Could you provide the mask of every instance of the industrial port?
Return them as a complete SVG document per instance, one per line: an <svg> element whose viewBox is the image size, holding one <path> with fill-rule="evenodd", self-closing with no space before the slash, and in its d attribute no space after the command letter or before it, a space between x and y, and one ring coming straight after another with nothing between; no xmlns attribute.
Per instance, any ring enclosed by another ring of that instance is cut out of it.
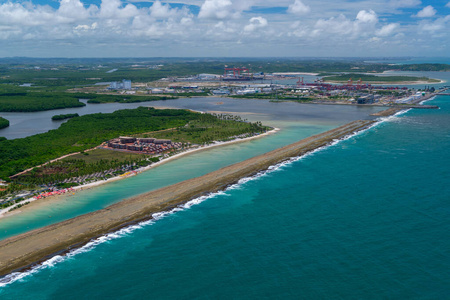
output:
<svg viewBox="0 0 450 300"><path fill-rule="evenodd" d="M327 104L382 105L411 105L416 104L431 94L446 89L436 90L431 84L420 90L407 85L419 83L414 81L404 82L383 82L383 76L377 76L380 82L365 82L356 75L345 82L339 82L327 81L327 77L320 76L316 73L284 72L265 73L261 72L251 72L247 67L231 67L225 66L223 74L200 74L184 77L168 77L150 82L135 82L125 79L120 82L112 82L103 88L100 86L90 87L83 90L89 92L143 96L150 95L165 97L181 97L210 96L267 99L273 101L283 101L288 100L309 103ZM425 84L428 82L419 82Z"/></svg>

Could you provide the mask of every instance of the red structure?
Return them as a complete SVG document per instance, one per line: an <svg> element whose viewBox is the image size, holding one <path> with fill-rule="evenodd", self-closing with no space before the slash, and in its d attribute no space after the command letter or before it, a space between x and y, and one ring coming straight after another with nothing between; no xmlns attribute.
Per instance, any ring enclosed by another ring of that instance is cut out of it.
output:
<svg viewBox="0 0 450 300"><path fill-rule="evenodd" d="M360 87L361 87L362 83L362 81L360 77L359 80L357 82L357 86Z"/></svg>
<svg viewBox="0 0 450 300"><path fill-rule="evenodd" d="M233 76L236 77L236 73L237 71L237 76L238 76L242 75L239 73L242 71L247 71L248 73L248 69L246 68L225 68L225 74L223 75L226 75L227 71L233 71Z"/></svg>
<svg viewBox="0 0 450 300"><path fill-rule="evenodd" d="M299 80L297 82L297 87L301 87L305 85L304 82L304 77L299 77Z"/></svg>

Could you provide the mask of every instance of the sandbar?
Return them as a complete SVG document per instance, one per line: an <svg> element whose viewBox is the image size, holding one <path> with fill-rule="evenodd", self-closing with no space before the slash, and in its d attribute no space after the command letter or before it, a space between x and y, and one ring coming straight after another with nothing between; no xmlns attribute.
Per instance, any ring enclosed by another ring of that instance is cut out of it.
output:
<svg viewBox="0 0 450 300"><path fill-rule="evenodd" d="M106 208L28 232L0 241L0 277L16 270L22 270L49 258L57 253L62 253L85 244L94 238L144 220L151 219L153 213L165 211L198 197L221 190L245 177L251 176L257 173L292 157L298 157L318 148L325 146L336 140L364 129L376 122L369 120L358 120L320 134L315 135L284 147L272 151L223 168L199 177L191 179L118 202Z"/></svg>

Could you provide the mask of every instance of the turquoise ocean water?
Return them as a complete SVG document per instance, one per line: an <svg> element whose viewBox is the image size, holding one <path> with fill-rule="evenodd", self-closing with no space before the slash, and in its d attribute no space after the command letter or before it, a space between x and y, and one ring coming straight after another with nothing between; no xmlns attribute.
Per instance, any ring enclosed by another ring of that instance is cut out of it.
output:
<svg viewBox="0 0 450 300"><path fill-rule="evenodd" d="M226 191L205 199L198 199L174 212L159 215L155 220L101 238L65 258L55 257L38 270L21 274L22 278L0 287L0 299L148 299L257 299L261 298L296 299L445 299L450 293L450 220L450 96L440 96L427 103L441 106L440 110L411 110L404 114L389 118L371 129L295 161L274 168L263 175L242 181ZM313 127L312 132L322 130Z"/></svg>

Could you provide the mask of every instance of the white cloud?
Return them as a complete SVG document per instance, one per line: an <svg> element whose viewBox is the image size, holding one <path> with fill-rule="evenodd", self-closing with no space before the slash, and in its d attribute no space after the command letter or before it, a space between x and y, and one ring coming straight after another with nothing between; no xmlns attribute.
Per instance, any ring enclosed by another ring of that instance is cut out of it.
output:
<svg viewBox="0 0 450 300"><path fill-rule="evenodd" d="M289 6L287 11L290 13L298 15L303 15L308 13L311 11L310 7L306 5L300 0L295 0L295 2Z"/></svg>
<svg viewBox="0 0 450 300"><path fill-rule="evenodd" d="M244 31L247 32L252 32L256 30L257 29L265 27L268 25L268 21L264 18L259 16L260 17L254 17L249 20L249 24L244 27Z"/></svg>
<svg viewBox="0 0 450 300"><path fill-rule="evenodd" d="M233 16L233 3L229 0L206 0L202 5L198 16L199 18L212 19L223 19L231 17L232 14Z"/></svg>
<svg viewBox="0 0 450 300"><path fill-rule="evenodd" d="M98 24L95 22L90 25L82 24L84 25L78 25L73 28L73 30L74 34L79 35L84 35L89 33L98 28Z"/></svg>
<svg viewBox="0 0 450 300"><path fill-rule="evenodd" d="M59 16L67 18L73 20L85 19L89 17L89 11L85 9L82 3L78 0L61 0L60 5L58 12ZM91 11L92 11L96 10L92 5L91 7Z"/></svg>
<svg viewBox="0 0 450 300"><path fill-rule="evenodd" d="M436 13L437 11L432 7L434 6L429 5L427 6L418 12L416 16L420 18L424 18L433 17Z"/></svg>
<svg viewBox="0 0 450 300"><path fill-rule="evenodd" d="M345 17L342 13L337 18L333 17L327 20L321 19L318 20L315 25L315 28L319 30L319 32L325 32L334 34L345 35L351 34L353 30L353 22Z"/></svg>
<svg viewBox="0 0 450 300"><path fill-rule="evenodd" d="M8 2L0 5L0 25L5 25L36 26L43 25L55 18L54 12L48 7L40 6L36 7L29 5L23 5L19 3L14 3Z"/></svg>
<svg viewBox="0 0 450 300"><path fill-rule="evenodd" d="M101 4L86 5L88 0L59 0L59 7L55 8L48 5L36 5L29 1L9 0L0 1L0 55L9 56L13 53L28 56L38 53L30 49L42 49L39 55L76 56L84 51L84 56L110 56L118 49L123 49L120 55L175 55L250 55L264 43L264 52L270 55L306 55L298 50L308 51L309 55L345 55L350 43L355 50L354 55L362 54L383 55L387 53L395 54L394 48L386 47L375 49L372 45L401 45L410 52L420 48L419 35L440 45L444 55L450 50L449 17L439 17L436 12L432 18L420 18L417 24L407 23L401 26L396 18L399 14L408 14L401 8L421 6L420 0L357 0L323 0L319 1L297 0L204 0L154 0L152 5L141 7L133 2L147 2L151 0L102 0ZM289 14L283 14L278 11L261 15L256 14L252 7L287 7ZM201 7L197 17L186 7L180 7L179 3ZM138 48L143 49L139 54L135 54Z"/></svg>
<svg viewBox="0 0 450 300"><path fill-rule="evenodd" d="M360 10L362 11L358 12L356 19L361 22L374 23L378 22L378 18L376 13L372 10L367 11L365 10Z"/></svg>
<svg viewBox="0 0 450 300"><path fill-rule="evenodd" d="M446 5L446 7L449 7L450 9L450 0Z"/></svg>
<svg viewBox="0 0 450 300"><path fill-rule="evenodd" d="M155 1L151 7L149 8L152 17L156 18L160 18L162 19L172 17L175 13L176 15L176 11L175 9L171 9L169 5L164 5L159 1Z"/></svg>
<svg viewBox="0 0 450 300"><path fill-rule="evenodd" d="M376 13L372 10L366 11L367 10L362 10L358 12L355 20L351 20L342 14L337 17L333 17L327 20L321 19L318 20L315 25L315 29L318 30L313 34L318 35L324 35L329 38L336 39L341 39L345 36L354 39L363 36L367 36L373 33L375 29L375 25L378 23L378 18Z"/></svg>
<svg viewBox="0 0 450 300"><path fill-rule="evenodd" d="M392 24L388 24L382 27L381 29L377 30L376 34L379 36L383 36L383 37L392 35L396 30L397 29L398 29L400 25L397 23L390 23Z"/></svg>
<svg viewBox="0 0 450 300"><path fill-rule="evenodd" d="M425 21L425 20L420 23L419 24L419 31L428 34L448 34L448 29L450 22L450 14L445 17L437 18L437 19L431 22L429 21Z"/></svg>
<svg viewBox="0 0 450 300"><path fill-rule="evenodd" d="M112 21L119 19L125 19L130 18L139 14L139 11L135 5L129 4L122 8L122 2L119 0L103 0L100 7L100 11L99 18L109 19Z"/></svg>

